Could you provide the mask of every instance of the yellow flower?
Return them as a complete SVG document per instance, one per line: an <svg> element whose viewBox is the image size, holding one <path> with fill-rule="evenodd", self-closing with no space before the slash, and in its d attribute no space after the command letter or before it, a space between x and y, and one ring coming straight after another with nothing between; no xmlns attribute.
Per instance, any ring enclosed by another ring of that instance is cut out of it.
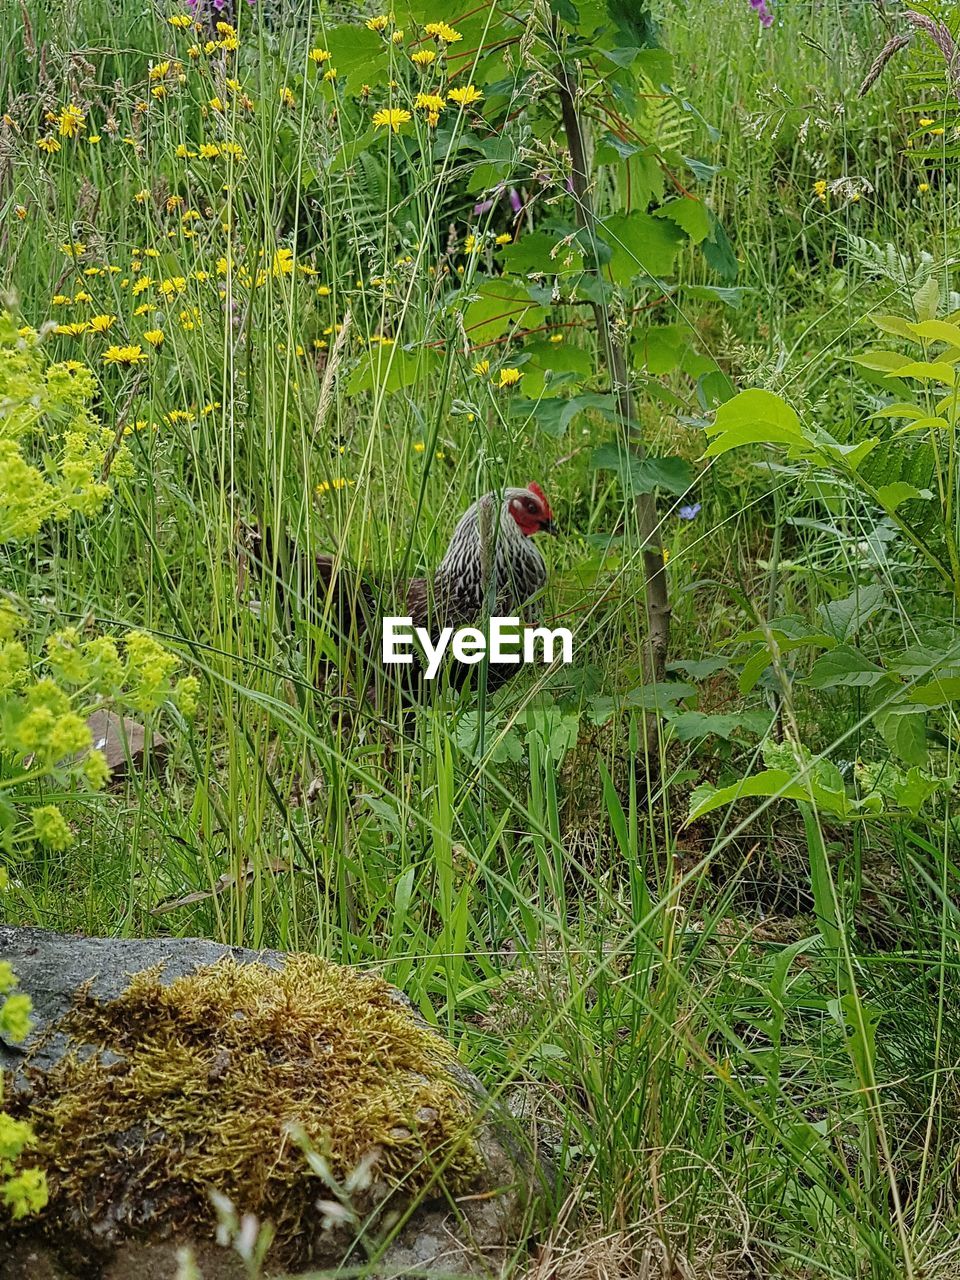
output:
<svg viewBox="0 0 960 1280"><path fill-rule="evenodd" d="M413 449L415 453L422 454L425 450L425 445L422 441L418 441L413 444Z"/></svg>
<svg viewBox="0 0 960 1280"><path fill-rule="evenodd" d="M193 18L189 15L183 14L177 14L168 19L169 25L175 28L185 29L191 26L193 22Z"/></svg>
<svg viewBox="0 0 960 1280"><path fill-rule="evenodd" d="M280 101L282 106L293 109L296 105L296 101L293 92L285 86L280 89Z"/></svg>
<svg viewBox="0 0 960 1280"><path fill-rule="evenodd" d="M92 302L93 300L92 296L88 291L81 290L76 293L74 297L74 302L77 304Z"/></svg>
<svg viewBox="0 0 960 1280"><path fill-rule="evenodd" d="M404 32L401 28L393 32L391 36L391 40L394 45L401 45L404 39Z"/></svg>
<svg viewBox="0 0 960 1280"><path fill-rule="evenodd" d="M921 182L918 186L918 191L921 193L927 193L930 189L929 183L925 182Z"/></svg>
<svg viewBox="0 0 960 1280"><path fill-rule="evenodd" d="M414 53L411 57L412 62L422 69L429 67L436 59L436 52L432 50L426 49Z"/></svg>
<svg viewBox="0 0 960 1280"><path fill-rule="evenodd" d="M144 339L155 348L161 346L164 340L164 332L160 329L152 329L144 333Z"/></svg>
<svg viewBox="0 0 960 1280"><path fill-rule="evenodd" d="M564 335L561 333L555 333L550 335L549 340L552 344L558 344L562 343L564 339Z"/></svg>
<svg viewBox="0 0 960 1280"><path fill-rule="evenodd" d="M814 182L813 186L813 190L816 197L820 202L825 204L827 200L827 184L826 180L821 179Z"/></svg>
<svg viewBox="0 0 960 1280"><path fill-rule="evenodd" d="M218 157L221 153L220 147L217 144L205 143L200 145L199 154L201 158L209 159Z"/></svg>
<svg viewBox="0 0 960 1280"><path fill-rule="evenodd" d="M451 100L462 106L468 106L482 99L484 94L477 89L472 83L464 87L450 89L448 95Z"/></svg>
<svg viewBox="0 0 960 1280"><path fill-rule="evenodd" d="M329 82L336 80L338 75L337 68L331 67L323 74L323 80Z"/></svg>
<svg viewBox="0 0 960 1280"><path fill-rule="evenodd" d="M116 316L109 314L101 314L92 317L89 322L90 331L97 333L104 333L108 331L116 321Z"/></svg>
<svg viewBox="0 0 960 1280"><path fill-rule="evenodd" d="M150 197L151 192L147 189L143 189L135 193L134 199L137 204L144 204Z"/></svg>
<svg viewBox="0 0 960 1280"><path fill-rule="evenodd" d="M49 154L55 153L60 151L61 145L57 139L48 135L37 140L36 144L39 149Z"/></svg>
<svg viewBox="0 0 960 1280"><path fill-rule="evenodd" d="M445 44L450 44L462 40L462 35L447 24L442 22L426 24L425 29L426 34L437 39Z"/></svg>
<svg viewBox="0 0 960 1280"><path fill-rule="evenodd" d="M69 305L72 303L72 299L69 295L55 294L51 300L51 305L56 306Z"/></svg>
<svg viewBox="0 0 960 1280"><path fill-rule="evenodd" d="M431 113L437 113L445 107L445 99L441 96L437 94L418 93L415 100L415 108L424 110Z"/></svg>
<svg viewBox="0 0 960 1280"><path fill-rule="evenodd" d="M943 136L945 131L943 127L938 127L934 128L931 128L929 132L930 132L932 136Z"/></svg>
<svg viewBox="0 0 960 1280"><path fill-rule="evenodd" d="M87 366L81 361L71 359L60 363L59 367L72 376L81 372L87 372Z"/></svg>
<svg viewBox="0 0 960 1280"><path fill-rule="evenodd" d="M151 82L163 79L169 72L171 68L171 60L166 60L150 68L148 78Z"/></svg>
<svg viewBox="0 0 960 1280"><path fill-rule="evenodd" d="M230 156L237 160L244 160L245 154L239 143L228 141L221 144L221 150L222 154Z"/></svg>
<svg viewBox="0 0 960 1280"><path fill-rule="evenodd" d="M513 242L513 236L509 233L502 233L496 237L495 242L496 246L504 246Z"/></svg>
<svg viewBox="0 0 960 1280"><path fill-rule="evenodd" d="M393 132L397 132L401 126L411 120L411 113L403 109L392 108L377 111L373 116L373 125L381 127L389 127Z"/></svg>
<svg viewBox="0 0 960 1280"><path fill-rule="evenodd" d="M330 60L331 54L329 50L317 47L310 50L308 56L311 61L318 65Z"/></svg>
<svg viewBox="0 0 960 1280"><path fill-rule="evenodd" d="M477 242L476 236L472 233L467 235L464 246L464 251L468 254L472 252L476 246Z"/></svg>
<svg viewBox="0 0 960 1280"><path fill-rule="evenodd" d="M330 287L325 285L321 285L317 287L316 292L317 296L322 297L328 297L331 293Z"/></svg>
<svg viewBox="0 0 960 1280"><path fill-rule="evenodd" d="M490 366L490 361L487 359L482 359L473 366L473 372L478 376L484 376L489 372Z"/></svg>
<svg viewBox="0 0 960 1280"><path fill-rule="evenodd" d="M236 34L236 28L226 21L218 21L216 25L216 29L218 33L224 36L232 36Z"/></svg>
<svg viewBox="0 0 960 1280"><path fill-rule="evenodd" d="M72 104L62 109L58 119L60 136L70 138L77 136L86 126L84 114L80 108Z"/></svg>
<svg viewBox="0 0 960 1280"><path fill-rule="evenodd" d="M163 99L167 94L167 89L163 84L153 86L151 90L151 95L156 99Z"/></svg>
<svg viewBox="0 0 960 1280"><path fill-rule="evenodd" d="M164 300L170 300L185 289L186 281L185 277L174 277L162 280L157 288Z"/></svg>
<svg viewBox="0 0 960 1280"><path fill-rule="evenodd" d="M288 248L280 248L275 253L273 257L273 275L276 277L292 274L294 265L294 259L292 250Z"/></svg>
<svg viewBox="0 0 960 1280"><path fill-rule="evenodd" d="M149 356L142 351L142 347L138 344L120 347L115 345L109 347L103 356L103 363L112 364L129 367L147 360Z"/></svg>
<svg viewBox="0 0 960 1280"><path fill-rule="evenodd" d="M101 141L101 135L92 135L87 138L88 144L93 145L99 144Z"/></svg>
<svg viewBox="0 0 960 1280"><path fill-rule="evenodd" d="M88 331L89 325L85 322L74 322L56 326L55 332L66 336L77 337Z"/></svg>
<svg viewBox="0 0 960 1280"><path fill-rule="evenodd" d="M151 303L143 303L136 307L133 312L134 316L139 318L149 313L152 309Z"/></svg>
<svg viewBox="0 0 960 1280"><path fill-rule="evenodd" d="M388 25L389 21L387 16L381 15L379 16L367 19L366 24L367 29L376 32L383 32Z"/></svg>
<svg viewBox="0 0 960 1280"><path fill-rule="evenodd" d="M330 481L322 481L317 484L315 491L317 496L321 496L331 491L341 491L347 487L354 484L354 482L344 477L337 477Z"/></svg>
<svg viewBox="0 0 960 1280"><path fill-rule="evenodd" d="M70 256L78 257L83 255L86 251L86 244L82 242L74 242L70 243L65 243L61 245L61 251Z"/></svg>
<svg viewBox="0 0 960 1280"><path fill-rule="evenodd" d="M498 389L504 389L504 388L517 385L522 377L522 373L519 369L513 368L502 368L499 374L499 380L497 384Z"/></svg>
<svg viewBox="0 0 960 1280"><path fill-rule="evenodd" d="M927 117L921 117L918 124L922 127L927 127L932 125L936 122L933 118Z"/></svg>

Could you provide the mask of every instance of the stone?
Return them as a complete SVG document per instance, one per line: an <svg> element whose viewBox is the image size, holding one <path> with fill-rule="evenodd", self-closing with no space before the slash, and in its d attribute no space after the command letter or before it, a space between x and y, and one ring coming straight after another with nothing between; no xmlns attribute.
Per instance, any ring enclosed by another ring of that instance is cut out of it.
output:
<svg viewBox="0 0 960 1280"><path fill-rule="evenodd" d="M24 1045L0 1044L5 1109L33 1124L39 1142L34 1160L47 1171L52 1199L39 1219L11 1226L0 1219L0 1280L18 1280L26 1274L58 1280L174 1280L179 1249L192 1249L203 1280L239 1280L249 1274L239 1256L217 1242L218 1220L209 1191L233 1186L234 1233L270 1222L277 1232L266 1258L264 1276L312 1275L316 1268L371 1262L370 1276L491 1276L523 1245L547 1182L547 1170L526 1151L519 1128L398 991L376 977L307 956L229 947L199 939L96 939L0 925L0 959L9 962L34 1006L34 1029Z"/></svg>

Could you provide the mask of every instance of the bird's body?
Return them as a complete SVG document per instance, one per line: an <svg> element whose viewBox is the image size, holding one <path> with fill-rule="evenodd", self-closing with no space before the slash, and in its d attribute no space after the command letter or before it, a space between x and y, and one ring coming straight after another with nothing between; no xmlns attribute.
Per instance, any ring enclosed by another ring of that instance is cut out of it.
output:
<svg viewBox="0 0 960 1280"><path fill-rule="evenodd" d="M312 617L343 649L352 650L368 670L361 675L365 684L371 667L379 685L385 681L396 683L406 702L423 696L422 669L418 662L385 672L378 659L381 617L397 613L400 599L414 627L424 627L435 641L444 627L460 628L477 624L490 615L523 616L524 606L545 587L548 569L532 537L540 531L553 532L553 518L547 498L535 483L523 489L512 488L483 495L461 516L442 560L432 578L413 578L399 590L381 587L343 562L340 557L325 553L316 556L311 581L304 583ZM490 665L487 674L487 688L497 688L517 670L516 665ZM451 683L462 684L471 668L450 673ZM270 567L271 549L265 545L260 552L264 567Z"/></svg>

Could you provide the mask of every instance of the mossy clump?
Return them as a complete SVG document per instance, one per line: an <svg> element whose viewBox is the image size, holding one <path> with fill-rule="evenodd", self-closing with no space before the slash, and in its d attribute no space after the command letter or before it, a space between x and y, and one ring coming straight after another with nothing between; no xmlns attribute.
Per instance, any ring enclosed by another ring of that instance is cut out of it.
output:
<svg viewBox="0 0 960 1280"><path fill-rule="evenodd" d="M449 1073L453 1051L412 1016L385 982L303 955L278 969L226 959L164 985L159 967L137 974L121 997L104 1004L84 996L57 1029L70 1035L73 1049L47 1070L32 1072L30 1090L20 1098L36 1130L38 1158L48 1170L51 1194L46 1223L55 1232L81 1223L91 1238L115 1242L135 1236L210 1235L214 1223L210 1189L230 1197L237 1210L272 1222L277 1230L275 1257L287 1263L311 1261L324 1251L315 1202L332 1199L330 1189L310 1171L294 1133L302 1132L341 1184L361 1164L371 1171L352 1208L366 1214L402 1188L399 1208L441 1184L453 1194L470 1188L482 1164L470 1127L472 1108Z"/></svg>

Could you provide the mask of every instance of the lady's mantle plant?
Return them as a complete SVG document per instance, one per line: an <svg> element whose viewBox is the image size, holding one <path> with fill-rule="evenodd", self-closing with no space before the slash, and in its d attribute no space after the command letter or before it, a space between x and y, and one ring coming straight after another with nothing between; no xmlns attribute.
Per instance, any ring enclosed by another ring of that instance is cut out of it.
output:
<svg viewBox="0 0 960 1280"><path fill-rule="evenodd" d="M0 852L8 858L36 844L56 850L68 846L73 834L58 806L44 802L37 784L50 779L60 792L71 787L99 790L110 775L104 755L94 748L86 717L105 701L146 714L173 700L186 713L192 708L197 686L194 676L175 680L179 660L146 634L131 631L119 644L104 636L85 636L74 626L50 635L40 656L29 648L29 604L0 594ZM47 362L37 332L17 329L8 314L0 315L0 550L34 536L46 522L97 514L109 495L108 471L117 476L130 471L130 461L118 438L99 423L91 408L95 385L91 372L80 361ZM0 1211L17 1218L39 1210L47 1200L43 1171L18 1164L33 1140L30 1127L0 1111ZM10 966L0 963L0 1035L13 1042L24 1039L29 1029L30 997L14 992L15 978ZM6 884L7 872L0 866L0 889Z"/></svg>

